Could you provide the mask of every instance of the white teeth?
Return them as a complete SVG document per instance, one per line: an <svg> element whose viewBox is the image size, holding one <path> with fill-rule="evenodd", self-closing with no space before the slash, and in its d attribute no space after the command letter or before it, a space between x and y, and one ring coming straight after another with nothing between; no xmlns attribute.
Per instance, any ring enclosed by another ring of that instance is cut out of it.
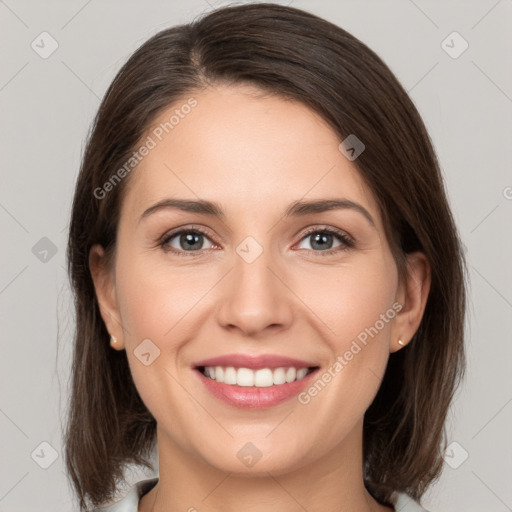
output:
<svg viewBox="0 0 512 512"><path fill-rule="evenodd" d="M267 368L265 369L260 369L254 372L254 385L257 387L268 387L273 385L273 377L272 370Z"/></svg>
<svg viewBox="0 0 512 512"><path fill-rule="evenodd" d="M287 383L293 382L296 378L296 369L293 367L287 368L285 378Z"/></svg>
<svg viewBox="0 0 512 512"><path fill-rule="evenodd" d="M286 382L285 372L285 368L278 368L273 371L273 381L274 385L278 385L283 384Z"/></svg>
<svg viewBox="0 0 512 512"><path fill-rule="evenodd" d="M245 368L239 368L237 371L237 385L240 386L249 387L254 386L254 373L252 370Z"/></svg>
<svg viewBox="0 0 512 512"><path fill-rule="evenodd" d="M299 380L305 377L308 371L308 369L306 368L302 368L298 370L297 371L296 376L297 380Z"/></svg>
<svg viewBox="0 0 512 512"><path fill-rule="evenodd" d="M218 366L214 367L204 367L204 375L221 383L246 387L268 387L274 385L279 385L303 379L308 373L308 368L298 368L290 367L286 368L282 367L273 369L266 368L255 370L244 368L225 367Z"/></svg>
<svg viewBox="0 0 512 512"><path fill-rule="evenodd" d="M228 367L225 369L224 376L224 383L232 385L236 385L237 381L237 372L235 368L233 367Z"/></svg>

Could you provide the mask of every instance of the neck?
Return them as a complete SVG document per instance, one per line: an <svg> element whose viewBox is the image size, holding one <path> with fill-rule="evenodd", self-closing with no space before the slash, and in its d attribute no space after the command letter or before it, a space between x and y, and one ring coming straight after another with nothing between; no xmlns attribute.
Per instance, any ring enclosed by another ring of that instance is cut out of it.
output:
<svg viewBox="0 0 512 512"><path fill-rule="evenodd" d="M287 472L269 471L263 475L252 477L223 472L181 449L169 436L157 429L159 460L159 483L141 499L138 512L172 512L176 511L225 512L239 511L241 507L248 512L295 512L305 510L309 512L392 512L393 508L381 505L373 499L364 486L362 470L362 422L333 450L317 458L313 462Z"/></svg>

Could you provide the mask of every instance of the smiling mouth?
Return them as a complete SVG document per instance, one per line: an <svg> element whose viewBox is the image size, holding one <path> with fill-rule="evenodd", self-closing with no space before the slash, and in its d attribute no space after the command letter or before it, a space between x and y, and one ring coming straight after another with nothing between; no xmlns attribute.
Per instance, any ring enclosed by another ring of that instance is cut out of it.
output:
<svg viewBox="0 0 512 512"><path fill-rule="evenodd" d="M226 367L222 366L199 366L195 368L205 377L220 383L241 387L251 387L262 388L274 386L279 386L301 380L320 367L317 366L309 367L295 367L291 366L287 367L269 368L252 369L244 367L237 367L230 366Z"/></svg>

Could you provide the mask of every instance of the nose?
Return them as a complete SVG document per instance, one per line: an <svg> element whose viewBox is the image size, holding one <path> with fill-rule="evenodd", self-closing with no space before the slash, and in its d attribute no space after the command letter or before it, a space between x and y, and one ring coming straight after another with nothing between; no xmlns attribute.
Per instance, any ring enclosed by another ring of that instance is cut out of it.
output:
<svg viewBox="0 0 512 512"><path fill-rule="evenodd" d="M275 257L271 257L268 251L263 251L258 258L250 263L236 253L234 259L234 267L225 278L220 299L220 305L217 310L217 320L223 328L233 331L238 330L247 336L255 336L266 331L274 332L288 328L292 321L293 315L293 293L286 285L286 277L277 262Z"/></svg>

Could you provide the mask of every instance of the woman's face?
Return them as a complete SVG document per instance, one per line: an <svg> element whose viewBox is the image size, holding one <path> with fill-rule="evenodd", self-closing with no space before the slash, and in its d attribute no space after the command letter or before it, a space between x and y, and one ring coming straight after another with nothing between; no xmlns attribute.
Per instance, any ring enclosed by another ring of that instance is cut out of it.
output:
<svg viewBox="0 0 512 512"><path fill-rule="evenodd" d="M376 202L351 161L339 149L340 139L320 117L301 103L258 95L249 87L218 86L193 95L169 107L151 126L143 142L150 148L132 174L121 209L114 271L110 274L111 294L100 292L103 316L120 349L125 347L132 375L140 396L158 423L159 443L228 472L279 473L303 466L327 454L338 454L349 445L360 451L360 434L363 416L379 388L390 352L398 349L397 340L414 333L402 332L400 321L403 294ZM190 207L197 202L216 203L218 216L199 206L185 210L169 204L180 199ZM229 383L223 383L202 374L214 371L201 366L223 368L214 374L220 381L222 373ZM340 207L328 209L313 204L320 201L339 201ZM315 370L305 376L303 368Z"/></svg>

